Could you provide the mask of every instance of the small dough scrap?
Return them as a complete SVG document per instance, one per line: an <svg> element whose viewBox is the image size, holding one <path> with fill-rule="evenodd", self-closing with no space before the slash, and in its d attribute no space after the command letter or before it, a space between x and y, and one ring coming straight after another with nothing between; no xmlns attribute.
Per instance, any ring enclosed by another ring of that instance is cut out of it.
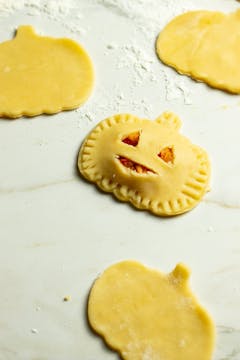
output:
<svg viewBox="0 0 240 360"><path fill-rule="evenodd" d="M180 214L188 211L198 204L208 189L210 173L210 165L207 153L199 147L194 145L185 137L179 133L181 122L177 116L170 112L165 112L155 121L141 119L129 114L116 115L102 121L90 133L83 144L79 153L78 164L79 170L86 179L97 184L102 190L113 193L118 199L132 203L136 208L148 210L157 215L164 216L170 216Z"/></svg>
<svg viewBox="0 0 240 360"><path fill-rule="evenodd" d="M90 293L88 305L88 319L93 330L103 337L107 345L118 352L124 360L211 360L213 351L215 336L215 327L209 315L199 304L189 287L189 271L183 264L178 264L171 273L166 275L148 268L137 262L131 261L123 261L108 268L95 282Z"/></svg>
<svg viewBox="0 0 240 360"><path fill-rule="evenodd" d="M188 75L197 80L205 82L212 87L221 89L231 93L240 93L240 69L239 65L240 53L240 9L235 12L227 15L220 12L208 11L193 11L187 12L173 19L163 30L159 35L156 45L157 54L164 63L176 69L179 73Z"/></svg>
<svg viewBox="0 0 240 360"><path fill-rule="evenodd" d="M16 36L13 40L7 41L0 44L0 82L1 86L0 101L0 117L15 118L23 116L35 116L43 113L50 114L56 113L65 110L69 110L77 107L87 100L91 92L93 85L93 67L90 59L84 49L75 42L69 39L62 38L57 39L49 37L38 36L31 26L20 26L17 31Z"/></svg>

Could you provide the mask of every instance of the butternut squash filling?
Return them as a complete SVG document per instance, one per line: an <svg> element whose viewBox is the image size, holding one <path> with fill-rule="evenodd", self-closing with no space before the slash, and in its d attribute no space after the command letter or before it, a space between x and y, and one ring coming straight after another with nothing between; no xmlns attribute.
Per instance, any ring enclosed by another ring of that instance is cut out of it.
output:
<svg viewBox="0 0 240 360"><path fill-rule="evenodd" d="M138 131L130 134L126 137L122 139L122 143L123 142L129 145L133 146L137 146L139 141L140 136L140 132Z"/></svg>
<svg viewBox="0 0 240 360"><path fill-rule="evenodd" d="M174 155L173 148L171 147L165 147L158 155L163 161L167 163L171 163L173 164L174 159Z"/></svg>
<svg viewBox="0 0 240 360"><path fill-rule="evenodd" d="M151 170L143 165L137 163L127 158L120 156L118 158L122 165L134 171L135 171L140 174L150 173L154 173L155 172Z"/></svg>

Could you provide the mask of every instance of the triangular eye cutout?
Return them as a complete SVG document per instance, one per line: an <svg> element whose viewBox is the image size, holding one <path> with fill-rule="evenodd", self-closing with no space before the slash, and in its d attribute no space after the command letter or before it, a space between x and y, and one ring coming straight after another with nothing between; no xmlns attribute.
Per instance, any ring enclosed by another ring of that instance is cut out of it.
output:
<svg viewBox="0 0 240 360"><path fill-rule="evenodd" d="M163 161L169 164L173 164L174 162L174 156L175 158L174 154L173 147L168 146L170 147L166 147L162 149L158 155Z"/></svg>
<svg viewBox="0 0 240 360"><path fill-rule="evenodd" d="M137 132L134 132L126 136L122 139L122 142L129 145L134 146L134 147L138 145L139 140L140 136L140 131L135 131Z"/></svg>

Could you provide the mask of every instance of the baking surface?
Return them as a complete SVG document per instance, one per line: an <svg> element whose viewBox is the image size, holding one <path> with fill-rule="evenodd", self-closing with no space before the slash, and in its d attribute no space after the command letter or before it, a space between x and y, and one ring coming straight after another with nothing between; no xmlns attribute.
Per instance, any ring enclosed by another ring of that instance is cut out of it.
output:
<svg viewBox="0 0 240 360"><path fill-rule="evenodd" d="M208 9L233 11L240 6L235 0L192 1L182 0L132 0L20 1L0 1L0 41L10 39L16 27L22 24L33 25L38 33L51 36L73 38L86 48L94 63L96 75L95 89L89 101L80 109L51 116L40 116L32 119L0 120L0 237L1 241L0 264L0 360L109 360L118 359L117 355L107 349L101 340L90 331L86 321L86 303L89 290L96 276L111 264L124 259L133 259L165 272L171 271L178 262L185 262L192 270L191 286L202 304L212 315L217 327L217 346L214 360L239 360L240 356L240 186L239 134L240 97L226 94L180 75L160 63L154 51L155 39L162 27L175 15L187 9ZM166 219L156 217L113 199L111 195L103 194L79 177L76 166L77 156L81 142L97 122L114 113L130 112L138 116L154 119L165 110L175 111L183 121L182 133L208 151L212 164L212 189L196 209L182 216ZM63 301L64 296L71 296L70 301Z"/></svg>

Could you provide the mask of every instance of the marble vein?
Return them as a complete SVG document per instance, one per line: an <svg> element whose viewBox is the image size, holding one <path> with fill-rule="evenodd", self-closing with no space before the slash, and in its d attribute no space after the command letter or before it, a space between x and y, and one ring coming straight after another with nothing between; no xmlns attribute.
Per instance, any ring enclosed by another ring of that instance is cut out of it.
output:
<svg viewBox="0 0 240 360"><path fill-rule="evenodd" d="M230 353L225 356L220 358L219 360L235 360L235 359L237 360L236 356L240 354L240 348L235 348L237 349L233 349Z"/></svg>
<svg viewBox="0 0 240 360"><path fill-rule="evenodd" d="M227 334L236 333L240 333L240 329L239 329L232 327L222 325L218 325L220 326L217 326L218 331L221 333Z"/></svg>
<svg viewBox="0 0 240 360"><path fill-rule="evenodd" d="M222 201L216 200L204 199L206 200L202 200L207 204L214 205L227 209L238 210L240 210L240 205L238 205L227 203Z"/></svg>
<svg viewBox="0 0 240 360"><path fill-rule="evenodd" d="M73 177L71 178L53 181L51 182L45 183L29 186L22 187L4 188L0 188L0 195L9 195L17 193L27 192L31 192L46 188L50 187L57 186L64 184L73 182L76 179Z"/></svg>
<svg viewBox="0 0 240 360"><path fill-rule="evenodd" d="M219 269L213 272L212 274L219 274L233 272L235 271L238 272L240 271L240 264L238 265L234 265L234 264L230 266L226 266Z"/></svg>
<svg viewBox="0 0 240 360"><path fill-rule="evenodd" d="M240 329L228 326L220 325L216 327L220 336L222 334L224 337L228 335L232 338L236 336L236 338L239 339ZM219 357L218 360L239 360L240 350L239 341L237 340L237 347L236 345L231 349L227 351L224 355ZM227 341L228 345L230 343L229 340ZM219 345L221 343L220 341Z"/></svg>
<svg viewBox="0 0 240 360"><path fill-rule="evenodd" d="M63 184L74 182L75 178L71 177L72 178L58 180L46 183L39 184L30 186L17 187L9 188L0 188L0 196L3 195L9 195L17 193L30 192L36 191L45 188L62 185ZM235 210L240 210L240 205L235 205L216 200L204 199L206 200L203 200L206 204L215 205L223 208Z"/></svg>

